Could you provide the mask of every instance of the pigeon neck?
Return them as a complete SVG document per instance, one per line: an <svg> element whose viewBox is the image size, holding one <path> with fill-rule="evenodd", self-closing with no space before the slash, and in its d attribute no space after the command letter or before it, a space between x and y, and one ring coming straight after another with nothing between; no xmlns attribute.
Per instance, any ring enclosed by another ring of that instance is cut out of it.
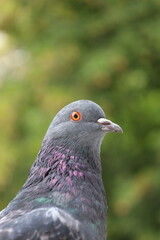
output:
<svg viewBox="0 0 160 240"><path fill-rule="evenodd" d="M50 141L44 140L44 141L41 148L36 160L35 165L39 166L52 168L52 165L55 169L55 165L56 163L58 168L61 163L63 163L63 167L65 162L69 167L73 166L73 167L77 164L81 164L92 171L101 172L100 155L100 144L93 145L91 146L88 144L80 144L75 141L74 140L72 145L71 146L70 141L62 141L59 145L59 141L53 140L55 141ZM62 168L65 169L65 167Z"/></svg>
<svg viewBox="0 0 160 240"><path fill-rule="evenodd" d="M25 184L21 190L18 197L22 200L22 206L23 204L23 199L28 198L30 191L34 192L34 195L29 198L35 208L41 206L56 206L65 209L76 218L87 223L91 223L96 230L101 234L105 235L106 229L105 225L106 219L106 206L105 193L101 176L101 172L99 150L98 146L90 147L92 146L77 144L71 145L66 143L56 144L60 141L44 141L36 160L32 167L28 178Z"/></svg>

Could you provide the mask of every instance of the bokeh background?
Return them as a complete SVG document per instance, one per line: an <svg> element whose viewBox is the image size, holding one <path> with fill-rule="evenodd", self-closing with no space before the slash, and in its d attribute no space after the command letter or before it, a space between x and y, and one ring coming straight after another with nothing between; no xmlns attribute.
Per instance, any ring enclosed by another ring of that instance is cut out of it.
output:
<svg viewBox="0 0 160 240"><path fill-rule="evenodd" d="M0 7L0 209L4 208L15 195L26 179L30 167L36 156L47 128L57 111L70 102L80 99L89 99L94 101L102 107L109 119L121 125L124 130L124 135L108 134L102 145L102 155L103 175L109 207L108 214L108 240L160 240L160 234L160 87L160 0L143 0L139 1L121 0L54 0L50 1L42 0L20 0L16 1L10 0L0 0Z"/></svg>

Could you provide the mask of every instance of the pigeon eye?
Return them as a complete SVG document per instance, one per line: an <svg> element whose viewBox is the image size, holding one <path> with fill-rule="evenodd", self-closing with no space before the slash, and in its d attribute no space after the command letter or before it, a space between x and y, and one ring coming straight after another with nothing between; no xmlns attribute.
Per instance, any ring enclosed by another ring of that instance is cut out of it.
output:
<svg viewBox="0 0 160 240"><path fill-rule="evenodd" d="M74 121L78 121L81 120L81 114L78 112L73 112L71 115L71 119Z"/></svg>

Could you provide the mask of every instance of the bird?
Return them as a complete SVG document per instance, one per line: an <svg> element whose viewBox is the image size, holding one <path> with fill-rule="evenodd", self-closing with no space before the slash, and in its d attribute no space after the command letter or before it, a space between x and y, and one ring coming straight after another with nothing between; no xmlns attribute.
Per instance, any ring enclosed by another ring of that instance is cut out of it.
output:
<svg viewBox="0 0 160 240"><path fill-rule="evenodd" d="M107 119L104 112L100 106L91 100L79 100L71 103L62 108L53 119L47 131L35 161L32 166L26 181L13 200L9 203L7 207L0 212L0 240L95 240L106 240L106 235L107 207L106 195L103 184L100 154L100 147L103 139L106 133L113 132L123 133L123 131L120 126Z"/></svg>

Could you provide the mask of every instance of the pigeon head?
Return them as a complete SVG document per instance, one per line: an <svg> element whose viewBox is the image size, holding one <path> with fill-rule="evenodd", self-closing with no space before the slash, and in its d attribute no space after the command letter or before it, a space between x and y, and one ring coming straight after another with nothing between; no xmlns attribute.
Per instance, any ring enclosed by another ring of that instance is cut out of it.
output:
<svg viewBox="0 0 160 240"><path fill-rule="evenodd" d="M93 147L94 145L100 144L100 143L106 133L111 132L123 132L120 126L112 122L106 118L104 112L100 106L93 102L88 100L80 100L71 103L59 111L53 120L47 132L45 139L55 139L63 141L67 141L78 142L78 144L83 143L84 145L91 143Z"/></svg>

